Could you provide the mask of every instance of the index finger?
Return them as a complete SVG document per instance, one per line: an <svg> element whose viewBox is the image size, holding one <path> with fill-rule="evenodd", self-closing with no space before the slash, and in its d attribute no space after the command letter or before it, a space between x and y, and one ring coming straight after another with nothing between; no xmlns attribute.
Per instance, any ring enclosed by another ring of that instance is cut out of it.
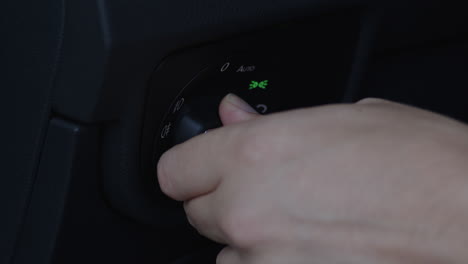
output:
<svg viewBox="0 0 468 264"><path fill-rule="evenodd" d="M208 133L200 135L172 148L163 154L158 162L157 171L158 178L161 189L165 194L174 199L180 201L185 201L211 192L215 190L221 181L222 169L224 164L222 153L220 153L223 148L223 144L227 144L222 135L222 128L212 130Z"/></svg>

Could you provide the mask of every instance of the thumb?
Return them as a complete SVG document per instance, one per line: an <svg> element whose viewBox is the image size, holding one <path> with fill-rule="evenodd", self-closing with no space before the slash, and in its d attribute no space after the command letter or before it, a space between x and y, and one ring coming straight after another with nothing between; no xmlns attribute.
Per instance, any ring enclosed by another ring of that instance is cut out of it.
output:
<svg viewBox="0 0 468 264"><path fill-rule="evenodd" d="M223 125L227 125L244 121L250 120L256 118L260 116L256 110L252 108L249 104L239 97L231 93L223 98L219 106L219 115Z"/></svg>

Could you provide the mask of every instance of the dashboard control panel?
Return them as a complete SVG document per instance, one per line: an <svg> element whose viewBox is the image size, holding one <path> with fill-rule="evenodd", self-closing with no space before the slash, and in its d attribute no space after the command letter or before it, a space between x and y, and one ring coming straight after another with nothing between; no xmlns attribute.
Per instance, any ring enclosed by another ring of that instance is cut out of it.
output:
<svg viewBox="0 0 468 264"><path fill-rule="evenodd" d="M161 192L157 179L157 164L161 155L170 148L210 129L221 126L218 114L219 103L226 94L233 93L242 98L262 115L290 109L342 102L350 75L356 47L359 38L360 20L358 13L345 10L332 15L317 16L279 24L240 35L232 34L228 37L173 52L160 62L148 80L145 103L141 109L143 120L140 130L139 175L130 175L125 173L115 174L105 176L103 186L110 203L118 210L138 221L166 230L189 228L181 204L170 199Z"/></svg>

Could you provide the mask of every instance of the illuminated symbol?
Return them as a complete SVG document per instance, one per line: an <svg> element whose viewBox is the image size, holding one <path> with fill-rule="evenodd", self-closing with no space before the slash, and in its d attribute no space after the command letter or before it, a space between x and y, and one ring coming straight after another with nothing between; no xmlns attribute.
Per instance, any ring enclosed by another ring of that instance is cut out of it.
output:
<svg viewBox="0 0 468 264"><path fill-rule="evenodd" d="M180 98L182 99L178 100L174 107L173 112L174 113L180 110L184 103L185 99L184 98Z"/></svg>
<svg viewBox="0 0 468 264"><path fill-rule="evenodd" d="M161 139L162 139L166 138L169 134L171 127L171 123L168 123L168 124L164 126L161 132Z"/></svg>
<svg viewBox="0 0 468 264"><path fill-rule="evenodd" d="M256 89L254 88L266 89L268 85L268 80L264 80L259 82L255 81L251 81L249 86L249 90Z"/></svg>
<svg viewBox="0 0 468 264"><path fill-rule="evenodd" d="M257 106L256 104L256 109L262 114L266 113L268 109L268 107L264 104L258 104Z"/></svg>
<svg viewBox="0 0 468 264"><path fill-rule="evenodd" d="M226 62L221 68L220 71L222 72L226 71L229 67L230 66L230 62Z"/></svg>

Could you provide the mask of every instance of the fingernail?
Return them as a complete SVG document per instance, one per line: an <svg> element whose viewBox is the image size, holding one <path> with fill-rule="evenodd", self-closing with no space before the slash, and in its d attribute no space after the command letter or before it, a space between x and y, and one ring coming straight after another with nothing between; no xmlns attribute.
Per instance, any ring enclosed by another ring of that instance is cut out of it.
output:
<svg viewBox="0 0 468 264"><path fill-rule="evenodd" d="M249 105L249 104L239 97L231 93L230 93L226 96L226 100L233 105L238 108L244 111L251 113L257 113L257 111Z"/></svg>

